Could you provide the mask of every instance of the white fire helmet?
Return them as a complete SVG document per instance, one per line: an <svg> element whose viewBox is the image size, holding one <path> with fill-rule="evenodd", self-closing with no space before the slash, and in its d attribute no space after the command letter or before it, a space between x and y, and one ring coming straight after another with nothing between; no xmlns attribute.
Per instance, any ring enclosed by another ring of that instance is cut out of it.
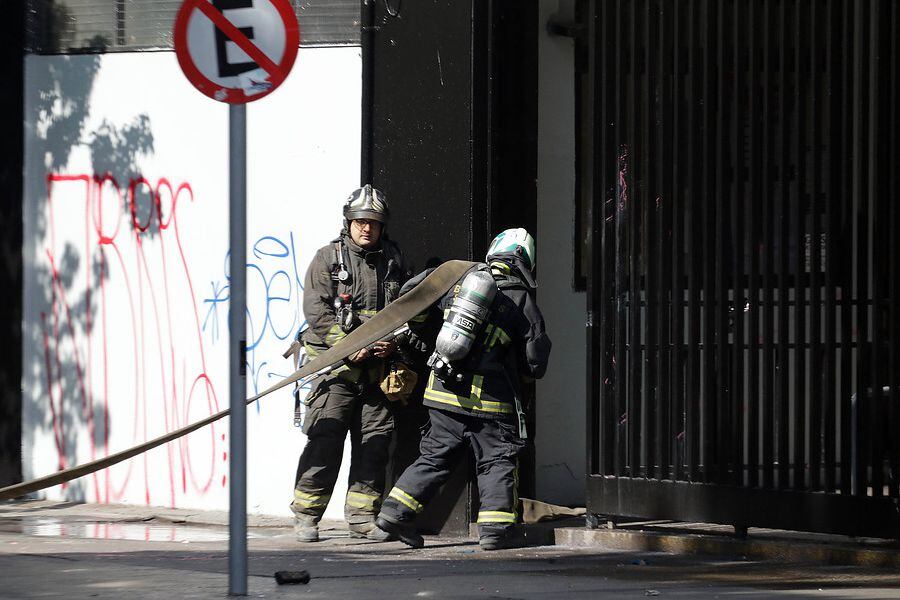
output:
<svg viewBox="0 0 900 600"><path fill-rule="evenodd" d="M506 229L496 236L490 245L486 257L486 262L490 264L493 260L505 258L518 259L529 271L533 271L536 264L536 247L534 238L523 228Z"/></svg>

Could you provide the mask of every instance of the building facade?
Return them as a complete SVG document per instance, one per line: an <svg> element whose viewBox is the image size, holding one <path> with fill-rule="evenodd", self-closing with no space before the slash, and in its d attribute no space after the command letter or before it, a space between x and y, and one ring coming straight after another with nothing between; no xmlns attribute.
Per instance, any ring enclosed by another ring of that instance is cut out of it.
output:
<svg viewBox="0 0 900 600"><path fill-rule="evenodd" d="M591 521L641 516L872 535L898 535L900 338L897 193L898 7L886 0L497 0L419 3L384 0L297 3L302 50L284 88L250 108L249 185L249 393L289 371L280 348L302 320L300 279L313 250L339 226L339 201L362 179L386 190L393 206L391 232L418 268L449 258L481 258L493 232L512 226L528 227L538 238L539 300L555 345L549 372L531 391L536 448L525 460L522 495L588 508ZM123 2L34 2L26 30L21 105L6 91L3 100L23 117L9 132L23 141L20 230L3 239L13 260L4 280L21 291L18 355L7 362L4 410L20 415L22 454L4 447L6 477L28 477L95 457L209 414L226 395L225 332L225 109L191 89L176 66L165 18ZM75 499L219 507L226 501L227 443L218 427L48 494ZM249 507L280 515L303 439L291 429L287 393L263 401L249 416ZM465 529L475 501L463 467L431 512L431 529ZM413 454L422 412L412 409L401 423L395 474ZM173 16L176 2L140 3ZM102 20L84 7L104 6Z"/></svg>

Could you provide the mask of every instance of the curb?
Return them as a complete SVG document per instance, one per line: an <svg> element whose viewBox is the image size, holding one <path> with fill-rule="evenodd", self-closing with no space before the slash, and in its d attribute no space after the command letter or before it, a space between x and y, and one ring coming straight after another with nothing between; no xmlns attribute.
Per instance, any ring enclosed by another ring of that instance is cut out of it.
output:
<svg viewBox="0 0 900 600"><path fill-rule="evenodd" d="M727 556L739 556L745 559L766 560L790 563L813 563L825 565L840 565L874 567L900 567L900 550L850 546L846 543L816 543L778 540L761 538L735 539L719 535L697 534L671 534L642 531L612 530L564 527L553 530L555 545L574 547L591 547L615 550Z"/></svg>

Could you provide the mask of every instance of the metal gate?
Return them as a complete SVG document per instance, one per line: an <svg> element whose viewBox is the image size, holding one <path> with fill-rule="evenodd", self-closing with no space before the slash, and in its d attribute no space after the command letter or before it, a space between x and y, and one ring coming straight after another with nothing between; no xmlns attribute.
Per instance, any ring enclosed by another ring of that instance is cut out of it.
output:
<svg viewBox="0 0 900 600"><path fill-rule="evenodd" d="M588 511L596 514L660 518L900 538L900 288L898 157L899 3L889 0L591 0L582 4L587 23L588 73L588 169L580 175L592 191L589 239Z"/></svg>

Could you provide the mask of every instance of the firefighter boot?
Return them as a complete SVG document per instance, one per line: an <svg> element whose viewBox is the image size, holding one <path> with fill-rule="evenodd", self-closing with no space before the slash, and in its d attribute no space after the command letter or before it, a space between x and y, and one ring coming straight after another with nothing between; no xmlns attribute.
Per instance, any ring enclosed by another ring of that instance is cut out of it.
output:
<svg viewBox="0 0 900 600"><path fill-rule="evenodd" d="M482 550L488 551L520 547L524 545L523 540L517 535L514 527L504 527L485 525L479 526L479 545Z"/></svg>
<svg viewBox="0 0 900 600"><path fill-rule="evenodd" d="M390 520L382 513L375 519L375 524L377 528L399 540L403 543L413 548L422 548L424 545L424 538L417 532L412 524L408 523L401 523Z"/></svg>
<svg viewBox="0 0 900 600"><path fill-rule="evenodd" d="M360 523L348 523L349 534L351 538L360 538L380 542L391 541L397 539L396 537L376 526L375 521L367 521Z"/></svg>
<svg viewBox="0 0 900 600"><path fill-rule="evenodd" d="M297 542L315 542L319 541L318 523L319 519L311 515L299 514L295 514L294 519L294 531Z"/></svg>

